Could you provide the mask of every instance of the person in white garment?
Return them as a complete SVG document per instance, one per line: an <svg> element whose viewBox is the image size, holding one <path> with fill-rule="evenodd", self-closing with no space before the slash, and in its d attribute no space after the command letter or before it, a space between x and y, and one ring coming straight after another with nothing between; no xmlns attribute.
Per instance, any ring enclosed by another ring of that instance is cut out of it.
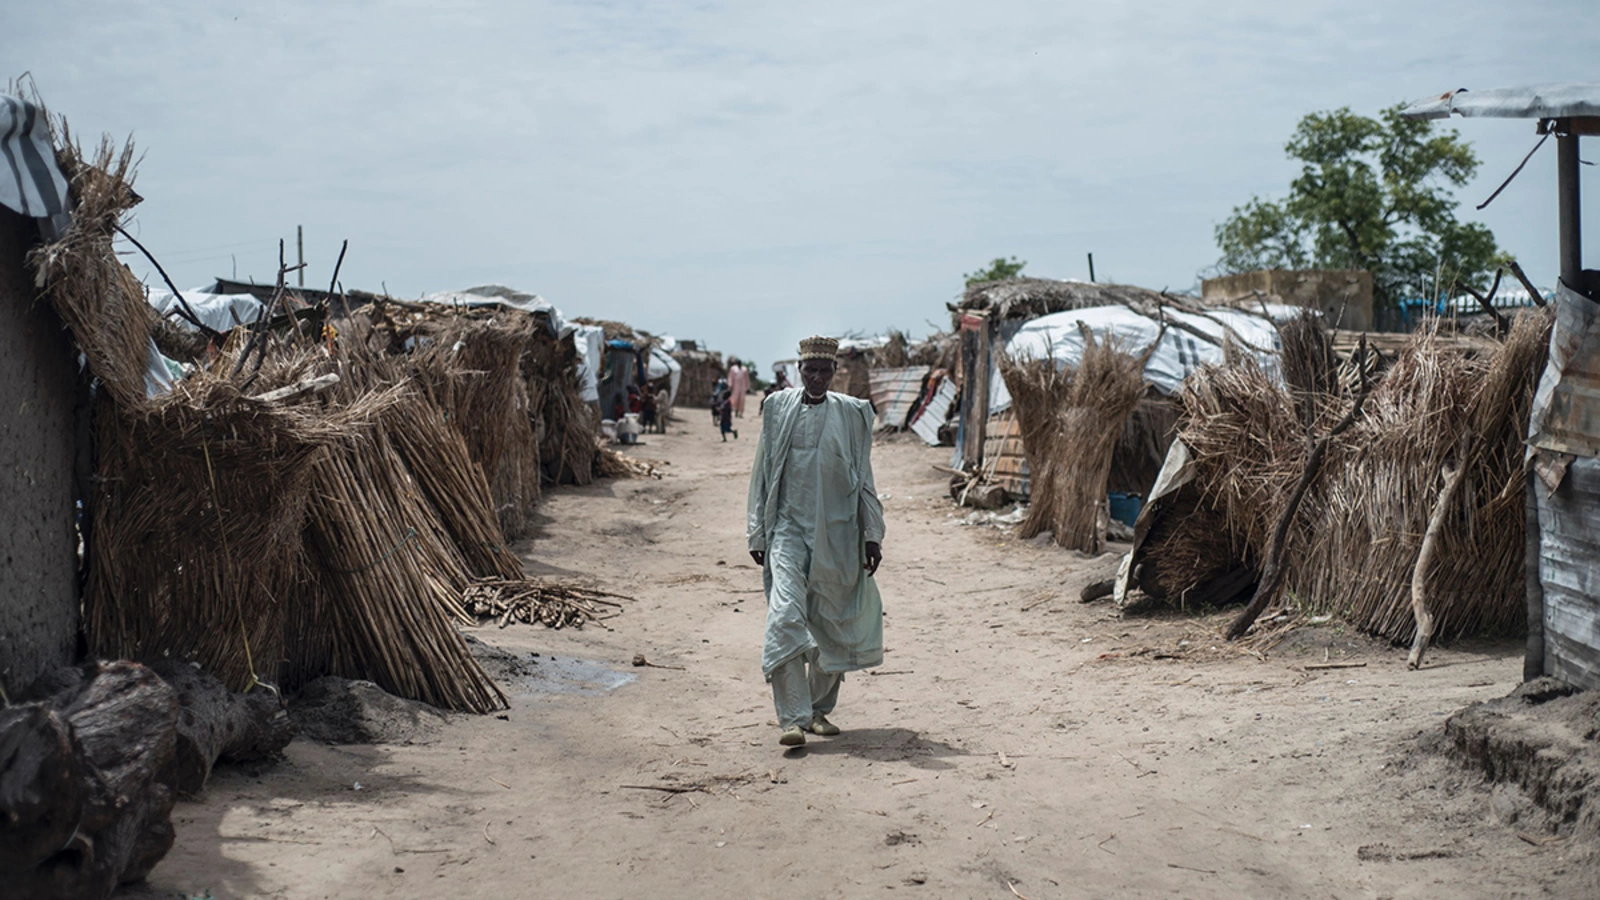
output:
<svg viewBox="0 0 1600 900"><path fill-rule="evenodd" d="M844 673L880 665L883 659L882 602L873 577L881 564L884 522L870 463L874 415L868 402L827 390L836 370L837 339L813 336L800 342L801 387L779 391L764 400L762 433L757 447L748 494L747 543L752 559L761 566L768 605L761 666L772 690L784 747L804 744L806 732L829 737L840 733L827 717L835 708Z"/></svg>

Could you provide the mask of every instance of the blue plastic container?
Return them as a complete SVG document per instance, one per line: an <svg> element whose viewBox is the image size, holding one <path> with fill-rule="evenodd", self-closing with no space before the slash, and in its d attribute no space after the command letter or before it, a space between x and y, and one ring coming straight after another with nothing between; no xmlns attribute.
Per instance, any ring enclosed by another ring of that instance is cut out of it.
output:
<svg viewBox="0 0 1600 900"><path fill-rule="evenodd" d="M1142 506L1142 497L1138 494L1118 492L1109 493L1109 516L1133 528Z"/></svg>

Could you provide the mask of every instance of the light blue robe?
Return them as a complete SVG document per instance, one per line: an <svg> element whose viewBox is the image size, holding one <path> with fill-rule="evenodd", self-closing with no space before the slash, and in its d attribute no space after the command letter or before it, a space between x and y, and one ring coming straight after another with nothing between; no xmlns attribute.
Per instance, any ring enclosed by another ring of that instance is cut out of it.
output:
<svg viewBox="0 0 1600 900"><path fill-rule="evenodd" d="M815 665L828 674L879 666L883 660L882 601L875 583L863 569L865 543L883 541L884 527L881 504L876 495L870 461L874 414L867 402L830 391L822 404L803 405L801 389L793 388L768 396L763 407L763 428L751 474L748 501L747 538L749 549L766 551L763 581L768 603L762 667L768 680L779 665L816 650Z"/></svg>

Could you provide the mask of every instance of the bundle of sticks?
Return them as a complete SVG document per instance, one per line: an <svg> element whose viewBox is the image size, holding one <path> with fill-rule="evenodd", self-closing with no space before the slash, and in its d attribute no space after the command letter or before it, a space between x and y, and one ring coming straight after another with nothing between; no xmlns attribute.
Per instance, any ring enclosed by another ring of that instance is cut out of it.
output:
<svg viewBox="0 0 1600 900"><path fill-rule="evenodd" d="M647 461L630 457L614 449L601 446L597 454L595 468L597 476L605 478L623 478L646 477L658 479L662 477L660 471L653 465Z"/></svg>
<svg viewBox="0 0 1600 900"><path fill-rule="evenodd" d="M466 611L481 621L492 619L502 628L512 623L539 624L558 629L569 625L578 629L590 622L599 624L620 614L621 604L615 601L634 599L626 596L570 584L534 579L511 579L496 577L478 580L468 587L462 596Z"/></svg>

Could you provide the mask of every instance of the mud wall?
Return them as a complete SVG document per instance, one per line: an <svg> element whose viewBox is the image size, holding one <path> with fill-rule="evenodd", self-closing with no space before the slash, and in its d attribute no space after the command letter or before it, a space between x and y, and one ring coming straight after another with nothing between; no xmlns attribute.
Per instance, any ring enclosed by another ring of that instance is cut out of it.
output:
<svg viewBox="0 0 1600 900"><path fill-rule="evenodd" d="M38 240L34 221L0 206L0 685L13 697L44 670L70 662L76 651L78 624L77 540L74 525L74 403L77 387L75 353L57 316L47 304L34 302L35 292L24 266L24 252Z"/></svg>

